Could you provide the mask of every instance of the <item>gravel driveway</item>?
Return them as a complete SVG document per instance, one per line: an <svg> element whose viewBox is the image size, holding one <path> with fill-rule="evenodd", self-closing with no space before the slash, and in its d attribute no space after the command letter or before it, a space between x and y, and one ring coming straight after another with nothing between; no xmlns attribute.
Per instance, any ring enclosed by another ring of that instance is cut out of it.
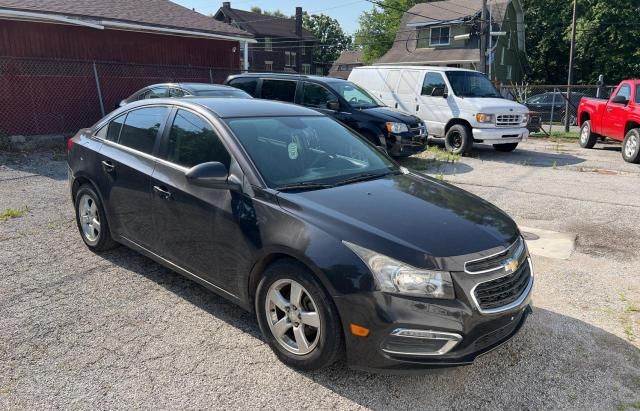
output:
<svg viewBox="0 0 640 411"><path fill-rule="evenodd" d="M87 251L76 229L67 186L65 156L54 152L0 154L0 212L9 207L29 207L26 215L0 222L0 409L86 408L226 408L313 409L317 408L428 409L640 409L640 166L623 163L617 146L599 146L600 150L580 150L577 144L533 141L506 155L483 147L456 164L442 164L426 155L406 162L488 199L511 214L522 225L577 235L576 249L567 261L533 255L537 279L534 295L534 314L515 338L497 350L479 358L473 366L432 371L418 377L383 376L352 371L340 363L323 372L300 373L283 366L262 341L254 317L216 295L124 247L99 255Z"/></svg>

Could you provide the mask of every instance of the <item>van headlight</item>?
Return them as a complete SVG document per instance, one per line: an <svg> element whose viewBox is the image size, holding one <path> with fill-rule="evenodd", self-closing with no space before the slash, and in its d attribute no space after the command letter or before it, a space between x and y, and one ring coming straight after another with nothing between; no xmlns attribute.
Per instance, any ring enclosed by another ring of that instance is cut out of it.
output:
<svg viewBox="0 0 640 411"><path fill-rule="evenodd" d="M389 133L399 134L408 131L408 127L405 123L393 122L387 122L386 124L386 128Z"/></svg>
<svg viewBox="0 0 640 411"><path fill-rule="evenodd" d="M527 124L529 120L530 116L529 113L524 113L520 116L522 116L522 120L521 121L523 124Z"/></svg>
<svg viewBox="0 0 640 411"><path fill-rule="evenodd" d="M345 245L355 253L370 269L381 291L443 299L455 299L455 294L450 273L445 271L434 271L417 268L389 257L349 242L343 241Z"/></svg>
<svg viewBox="0 0 640 411"><path fill-rule="evenodd" d="M495 114L478 113L476 115L476 121L479 123L493 123L495 120Z"/></svg>

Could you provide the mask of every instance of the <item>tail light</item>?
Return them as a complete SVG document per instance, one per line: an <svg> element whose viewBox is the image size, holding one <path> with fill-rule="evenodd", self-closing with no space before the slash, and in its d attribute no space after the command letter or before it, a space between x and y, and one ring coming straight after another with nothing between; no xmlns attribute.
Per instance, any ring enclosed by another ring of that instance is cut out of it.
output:
<svg viewBox="0 0 640 411"><path fill-rule="evenodd" d="M67 149L67 153L71 152L75 143L73 136L67 139L66 145Z"/></svg>

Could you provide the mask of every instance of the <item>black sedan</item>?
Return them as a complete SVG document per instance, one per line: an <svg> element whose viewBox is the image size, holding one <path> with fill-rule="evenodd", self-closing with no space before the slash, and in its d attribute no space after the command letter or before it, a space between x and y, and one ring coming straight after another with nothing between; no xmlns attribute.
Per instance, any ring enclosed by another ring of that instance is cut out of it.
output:
<svg viewBox="0 0 640 411"><path fill-rule="evenodd" d="M440 181L406 170L353 131L319 112L299 106L263 100L211 99L161 99L132 103L113 112L92 127L78 132L68 143L69 182L80 235L90 250L100 252L122 243L255 313L265 340L284 363L302 370L324 368L344 355L354 368L393 372L471 363L477 356L505 342L519 330L528 314L534 275L526 246L516 224L503 212L478 197Z"/></svg>
<svg viewBox="0 0 640 411"><path fill-rule="evenodd" d="M154 84L143 88L139 90L120 102L119 106L123 106L131 102L148 99L165 98L173 98L195 96L201 97L252 98L248 93L233 87L222 85L203 83L164 83L160 84Z"/></svg>

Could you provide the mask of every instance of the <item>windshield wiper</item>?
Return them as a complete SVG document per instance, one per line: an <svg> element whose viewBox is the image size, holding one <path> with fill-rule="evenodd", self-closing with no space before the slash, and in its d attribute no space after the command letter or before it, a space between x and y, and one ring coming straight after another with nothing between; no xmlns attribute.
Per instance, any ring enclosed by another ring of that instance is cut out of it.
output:
<svg viewBox="0 0 640 411"><path fill-rule="evenodd" d="M308 182L300 182L298 183L294 183L286 184L276 187L276 190L281 191L306 190L321 189L335 187L331 184L322 183Z"/></svg>
<svg viewBox="0 0 640 411"><path fill-rule="evenodd" d="M370 173L360 174L340 181L335 184L336 186L349 184L362 181L370 180L386 176L390 174L394 174L394 172L387 172L385 173Z"/></svg>

